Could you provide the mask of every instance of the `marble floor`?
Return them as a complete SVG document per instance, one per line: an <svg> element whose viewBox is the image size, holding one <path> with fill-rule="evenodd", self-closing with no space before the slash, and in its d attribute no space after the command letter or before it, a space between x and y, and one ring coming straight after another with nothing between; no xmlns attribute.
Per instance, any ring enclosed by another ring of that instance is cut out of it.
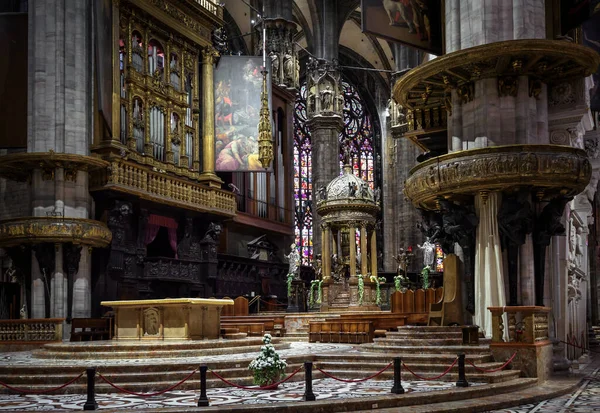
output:
<svg viewBox="0 0 600 413"><path fill-rule="evenodd" d="M234 404L251 404L297 402L301 401L304 393L304 382L292 382L281 384L277 390L269 391L253 391L228 388L208 389L207 394L211 406L218 406ZM172 391L163 395L148 398L119 394L104 394L95 396L100 409L144 409L161 408L192 407L197 405L198 392L188 391ZM31 395L22 396L18 395L0 395L0 412L9 411L38 411L51 410L58 411L81 410L86 399L85 395L61 395L53 396ZM375 396L390 393L393 381L370 381L359 383L345 383L329 379L319 379L313 381L313 391L317 400L326 400ZM425 392L449 389L454 387L454 383L447 382L403 381L402 385L406 392Z"/></svg>

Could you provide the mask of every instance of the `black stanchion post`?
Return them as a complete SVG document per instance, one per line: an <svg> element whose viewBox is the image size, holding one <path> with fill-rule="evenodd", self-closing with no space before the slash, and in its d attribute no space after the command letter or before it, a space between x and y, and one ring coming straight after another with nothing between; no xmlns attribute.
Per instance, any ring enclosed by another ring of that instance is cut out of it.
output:
<svg viewBox="0 0 600 413"><path fill-rule="evenodd" d="M315 401L316 398L312 390L312 362L306 361L308 362L304 362L305 376L305 393L303 397L303 401Z"/></svg>
<svg viewBox="0 0 600 413"><path fill-rule="evenodd" d="M96 367L91 367L86 369L87 379L87 399L83 407L83 410L98 410L98 405L95 399L95 383Z"/></svg>
<svg viewBox="0 0 600 413"><path fill-rule="evenodd" d="M208 369L206 365L201 365L199 369L200 371L200 395L197 406L200 407L205 407L209 406L209 401L207 397L207 386L206 382L207 370Z"/></svg>
<svg viewBox="0 0 600 413"><path fill-rule="evenodd" d="M464 353L458 355L458 365L459 373L458 380L456 383L456 387L466 387L470 386L466 379L465 374L465 354Z"/></svg>
<svg viewBox="0 0 600 413"><path fill-rule="evenodd" d="M401 358L399 357L395 357L394 360L394 381L393 386L391 392L395 394L404 394L405 390L403 388L401 384Z"/></svg>

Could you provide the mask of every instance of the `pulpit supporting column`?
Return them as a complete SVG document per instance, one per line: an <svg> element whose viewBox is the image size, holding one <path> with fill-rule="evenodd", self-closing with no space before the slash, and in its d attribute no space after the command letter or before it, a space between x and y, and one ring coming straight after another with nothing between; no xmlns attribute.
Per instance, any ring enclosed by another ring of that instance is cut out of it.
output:
<svg viewBox="0 0 600 413"><path fill-rule="evenodd" d="M368 271L367 248L367 232L366 227L364 223L362 223L360 229L360 246L361 252L360 250L361 264L361 274L366 275Z"/></svg>
<svg viewBox="0 0 600 413"><path fill-rule="evenodd" d="M376 236L376 232L373 228L370 235L371 241L370 239L371 249L371 273L372 275L377 277L378 275L377 264L377 251Z"/></svg>

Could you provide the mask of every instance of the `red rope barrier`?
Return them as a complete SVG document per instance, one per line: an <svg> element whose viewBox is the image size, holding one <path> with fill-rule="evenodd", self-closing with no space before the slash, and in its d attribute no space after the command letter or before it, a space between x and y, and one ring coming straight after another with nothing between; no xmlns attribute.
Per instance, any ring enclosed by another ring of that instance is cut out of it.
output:
<svg viewBox="0 0 600 413"><path fill-rule="evenodd" d="M354 383L363 382L378 376L380 375L392 366L392 363L389 363L387 366L378 372L368 377L361 379L342 379L334 376L317 367L314 368L319 371L325 375L326 376L335 380L347 383Z"/></svg>
<svg viewBox="0 0 600 413"><path fill-rule="evenodd" d="M5 383L0 381L0 384L10 390L21 393L26 394L41 394L48 393L59 390L68 386L73 383L77 380L82 377L85 372L82 372L81 374L73 379L62 385L55 388L50 389L33 391L29 390L21 389L13 387Z"/></svg>
<svg viewBox="0 0 600 413"><path fill-rule="evenodd" d="M444 376L455 366L458 361L458 358L454 360L454 361L441 375L434 377L430 378L426 378L422 376L419 375L413 371L407 366L402 361L402 365L411 373L416 377L423 380L429 381L438 379Z"/></svg>
<svg viewBox="0 0 600 413"><path fill-rule="evenodd" d="M291 375L281 381L264 386L252 387L247 386L239 385L228 380L223 377L214 371L213 370L209 370L212 374L228 385L238 388L246 390L270 390L276 388L279 384L283 384L289 380L299 372L303 367L300 367L294 371Z"/></svg>
<svg viewBox="0 0 600 413"><path fill-rule="evenodd" d="M260 301L264 303L264 304L278 306L287 306L287 304L283 303L278 303L276 302L274 303L266 301L261 298L260 297Z"/></svg>
<svg viewBox="0 0 600 413"><path fill-rule="evenodd" d="M100 378L105 382L114 388L122 392L133 395L141 397L150 397L160 395L172 390L182 384L194 375L198 370L197 368L184 378L184 379L162 391L151 393L139 393L127 390L111 382L101 374L97 373Z"/></svg>
<svg viewBox="0 0 600 413"><path fill-rule="evenodd" d="M468 360L465 361L477 370L481 372L488 373L496 372L502 370L516 357L517 353L516 351L501 367L495 369L487 370L477 367L472 361Z"/></svg>

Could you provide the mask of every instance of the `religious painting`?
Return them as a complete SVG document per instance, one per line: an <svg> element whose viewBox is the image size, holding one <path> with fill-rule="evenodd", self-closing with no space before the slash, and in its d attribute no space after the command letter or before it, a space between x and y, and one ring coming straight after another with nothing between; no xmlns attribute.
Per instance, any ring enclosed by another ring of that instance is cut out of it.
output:
<svg viewBox="0 0 600 413"><path fill-rule="evenodd" d="M420 49L435 55L443 55L442 4L441 0L362 0L362 31L380 37Z"/></svg>
<svg viewBox="0 0 600 413"><path fill-rule="evenodd" d="M222 56L214 74L215 120L215 171L241 172L246 171L266 171L259 160L258 145L258 126L260 118L262 83L262 57L234 56ZM271 77L269 72L267 82L269 101L269 113L271 113L271 103L270 94Z"/></svg>
<svg viewBox="0 0 600 413"><path fill-rule="evenodd" d="M583 23L582 28L583 40L583 44L595 50L596 52L600 53L600 13L595 13L592 18ZM594 85L590 92L591 96L590 107L592 111L600 112L600 69L599 67L593 75Z"/></svg>
<svg viewBox="0 0 600 413"><path fill-rule="evenodd" d="M586 21L592 16L600 11L600 0L561 0L560 7L560 17L561 21L560 24L562 35L566 34L571 30L579 26Z"/></svg>

